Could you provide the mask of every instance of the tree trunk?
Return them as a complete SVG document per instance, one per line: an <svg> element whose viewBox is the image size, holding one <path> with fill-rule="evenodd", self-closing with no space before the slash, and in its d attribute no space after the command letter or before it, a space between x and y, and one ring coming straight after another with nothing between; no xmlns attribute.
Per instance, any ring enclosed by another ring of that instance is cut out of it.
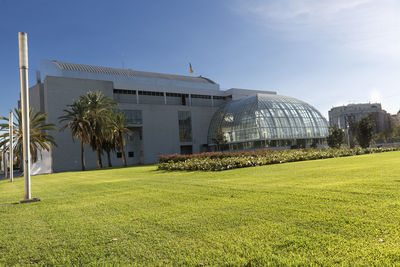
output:
<svg viewBox="0 0 400 267"><path fill-rule="evenodd" d="M84 144L82 140L81 141L81 161L82 171L85 171L86 167L85 169L85 159L84 148Z"/></svg>
<svg viewBox="0 0 400 267"><path fill-rule="evenodd" d="M108 167L112 167L111 159L110 155L110 151L108 149L107 153L108 165Z"/></svg>
<svg viewBox="0 0 400 267"><path fill-rule="evenodd" d="M99 147L96 149L97 153L97 160L98 168L102 168L102 164L101 153L101 151Z"/></svg>
<svg viewBox="0 0 400 267"><path fill-rule="evenodd" d="M123 165L125 167L127 167L127 164L125 155L123 141L123 137L121 133L119 135L120 140L121 150Z"/></svg>

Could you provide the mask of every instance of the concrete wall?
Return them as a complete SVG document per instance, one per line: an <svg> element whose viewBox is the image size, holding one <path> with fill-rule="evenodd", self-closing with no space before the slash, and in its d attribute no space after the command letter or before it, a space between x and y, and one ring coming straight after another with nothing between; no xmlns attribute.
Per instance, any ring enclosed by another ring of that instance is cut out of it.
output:
<svg viewBox="0 0 400 267"><path fill-rule="evenodd" d="M39 111L43 113L45 112L44 103L44 87L43 83L39 83L29 89L29 102L31 109L32 107L34 111Z"/></svg>
<svg viewBox="0 0 400 267"><path fill-rule="evenodd" d="M52 168L52 154L51 156L52 150L48 151L38 151L38 160L35 162L31 162L31 174L34 175L38 174L51 173L53 169ZM44 83L39 83L29 89L29 102L30 108L32 108L34 112L38 112L45 113L44 92Z"/></svg>
<svg viewBox="0 0 400 267"><path fill-rule="evenodd" d="M48 76L44 82L44 92L45 110L48 115L48 122L55 124L58 129L62 127L63 124L59 123L59 117L65 114L63 110L67 108L67 105L72 104L73 99L78 99L80 95L84 94L89 91L101 91L107 96L112 97L113 86L112 82L106 81L89 80L81 79L57 77ZM76 140L73 144L71 132L68 128L63 132L55 131L51 133L55 138L59 147L55 147L52 152L53 162L52 166L54 171L59 172L57 171L77 170L81 169L80 150L80 141ZM86 164L87 168L96 168L97 158L95 153L86 145ZM106 163L104 157L103 164Z"/></svg>
<svg viewBox="0 0 400 267"><path fill-rule="evenodd" d="M205 107L193 107L178 105L158 105L134 104L120 103L118 108L126 110L142 110L142 116L143 120L142 129L143 159L143 163L148 164L157 162L158 155L162 154L167 155L167 154L180 153L180 145L193 145L193 153L200 153L202 144L207 144L207 139L208 127L213 114L217 108ZM192 119L192 142L181 143L179 140L179 132L178 111L190 111ZM140 146L140 142L135 147L135 157L141 153L137 150Z"/></svg>
<svg viewBox="0 0 400 267"><path fill-rule="evenodd" d="M208 127L213 114L218 109L215 107L206 107L175 105L154 104L119 103L117 108L125 110L142 110L143 125L132 125L133 132L132 137L127 143L125 149L128 165L141 164L148 164L157 162L158 155L165 154L180 153L180 145L193 145L193 153L202 152L202 146L207 143ZM113 98L113 82L49 76L45 79L43 87L43 97L45 104L44 111L48 113L48 122L56 124L56 128L61 128L65 123L59 123L59 117L65 114L63 110L67 108L67 105L72 104L73 99L78 99L80 95L85 94L89 91L101 91L106 95ZM56 139L58 146L52 150L53 170L56 172L60 171L81 170L80 147L80 141L76 140L73 144L70 130L67 129L63 132L56 131L51 133ZM190 111L192 119L192 142L181 143L179 140L179 132L178 111ZM86 166L89 170L97 167L97 157L96 153L92 151L90 147L85 146ZM112 153L112 162L113 166L122 166L122 159L117 157L117 153ZM36 106L40 98L32 93L33 104ZM106 155L103 155L103 166L107 166ZM30 89L34 92L38 92L41 90L34 89ZM133 157L129 157L129 152L133 152Z"/></svg>

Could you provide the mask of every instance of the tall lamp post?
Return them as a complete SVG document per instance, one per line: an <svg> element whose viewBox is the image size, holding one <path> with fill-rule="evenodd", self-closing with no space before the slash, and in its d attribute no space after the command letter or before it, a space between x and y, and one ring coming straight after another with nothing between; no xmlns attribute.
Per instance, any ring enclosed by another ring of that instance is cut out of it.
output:
<svg viewBox="0 0 400 267"><path fill-rule="evenodd" d="M20 203L30 202L34 201L38 201L41 199L31 199L31 177L30 173L31 169L30 156L30 144L29 105L28 78L28 53L27 38L27 34L23 32L19 32L19 66L20 70L21 92L21 106L22 120L23 142L23 166L25 186L24 196L24 200L21 200Z"/></svg>

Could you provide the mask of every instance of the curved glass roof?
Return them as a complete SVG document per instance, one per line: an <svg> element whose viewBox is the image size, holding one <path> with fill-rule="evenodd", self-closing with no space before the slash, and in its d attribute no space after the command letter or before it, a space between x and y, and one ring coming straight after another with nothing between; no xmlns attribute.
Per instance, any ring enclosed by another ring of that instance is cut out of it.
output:
<svg viewBox="0 0 400 267"><path fill-rule="evenodd" d="M221 108L214 114L209 126L208 137L208 144L216 144L221 138L222 133L228 143L239 142L244 142L254 140L272 140L324 138L328 136L328 123L318 110L306 103L297 99L285 96L269 94L256 94L240 100L231 102Z"/></svg>

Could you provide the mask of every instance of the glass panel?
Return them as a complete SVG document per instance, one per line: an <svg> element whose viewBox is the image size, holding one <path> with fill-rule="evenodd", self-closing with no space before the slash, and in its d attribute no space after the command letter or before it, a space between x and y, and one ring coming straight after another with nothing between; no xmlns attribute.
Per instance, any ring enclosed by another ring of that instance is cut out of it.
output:
<svg viewBox="0 0 400 267"><path fill-rule="evenodd" d="M328 126L327 122L316 109L306 103L293 98L283 96L264 94L257 94L246 98L228 103L214 114L209 127L208 142L212 144L211 140L215 139L217 129L224 134L228 142L248 142L245 144L261 144L253 141L258 140L263 140L264 145L267 139L272 141L268 143L273 145L272 140L280 139L286 140L316 138L325 138L328 133ZM274 144L288 144L286 141L284 142L275 142Z"/></svg>
<svg viewBox="0 0 400 267"><path fill-rule="evenodd" d="M179 131L180 142L191 142L192 140L192 134L191 119L191 115L190 111L178 111Z"/></svg>
<svg viewBox="0 0 400 267"><path fill-rule="evenodd" d="M129 124L137 125L138 124L142 124L142 111L140 110L120 110L123 112L124 116L128 123Z"/></svg>

